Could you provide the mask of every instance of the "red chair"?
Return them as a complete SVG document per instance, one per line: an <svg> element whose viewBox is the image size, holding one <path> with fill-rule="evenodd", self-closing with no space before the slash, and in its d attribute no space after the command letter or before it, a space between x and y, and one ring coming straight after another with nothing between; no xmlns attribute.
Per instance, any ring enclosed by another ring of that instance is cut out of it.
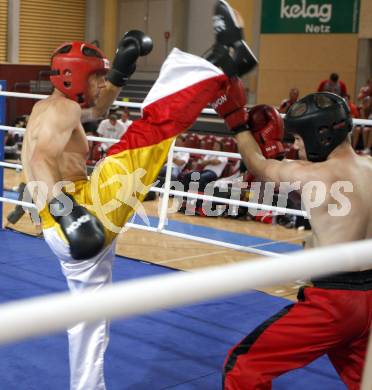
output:
<svg viewBox="0 0 372 390"><path fill-rule="evenodd" d="M194 133L188 133L185 138L184 145L184 147L191 148L199 149L200 147L200 139L198 135ZM193 170L195 167L196 163L201 157L201 155L197 153L190 153L190 158L186 168L184 169Z"/></svg>
<svg viewBox="0 0 372 390"><path fill-rule="evenodd" d="M222 178L227 177L229 177L236 174L239 170L240 166L240 159L229 159L229 160L221 175Z"/></svg>
<svg viewBox="0 0 372 390"><path fill-rule="evenodd" d="M216 141L216 137L213 135L207 135L202 138L201 143L202 144L201 148L207 150L213 150L214 144Z"/></svg>
<svg viewBox="0 0 372 390"><path fill-rule="evenodd" d="M93 166L103 157L101 152L100 147L101 143L99 142L93 142L93 145L90 151L89 156L86 162L87 165Z"/></svg>
<svg viewBox="0 0 372 390"><path fill-rule="evenodd" d="M224 170L222 174L222 177L228 177L234 175L239 169L240 163L240 159L228 157L228 163ZM237 147L237 143L233 137L225 137L221 139L222 150L225 152L233 153L237 153L238 152Z"/></svg>
<svg viewBox="0 0 372 390"><path fill-rule="evenodd" d="M200 144L200 140L197 134L193 133L190 133L186 135L184 143L184 147L193 148L199 148Z"/></svg>
<svg viewBox="0 0 372 390"><path fill-rule="evenodd" d="M237 147L237 143L233 137L224 137L221 141L223 151L233 153L237 153L238 151Z"/></svg>

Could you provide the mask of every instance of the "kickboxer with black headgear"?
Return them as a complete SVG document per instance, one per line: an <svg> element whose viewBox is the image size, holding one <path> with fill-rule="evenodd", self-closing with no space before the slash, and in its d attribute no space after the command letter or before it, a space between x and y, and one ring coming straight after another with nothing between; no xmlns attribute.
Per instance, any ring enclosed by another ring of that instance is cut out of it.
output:
<svg viewBox="0 0 372 390"><path fill-rule="evenodd" d="M215 101L214 106L227 125L235 134L239 150L248 169L257 177L264 181L273 182L280 188L295 188L301 192L303 202L309 215L313 234L312 246L317 247L372 238L372 209L370 199L372 188L372 159L356 155L350 144L351 116L346 103L340 96L330 93L316 93L306 96L291 107L284 120L285 130L294 135L296 148L301 160L295 161L273 159L283 152L281 141L283 133L283 123L275 108L264 105L255 106L250 110L246 110L246 96L240 79L232 78L222 100L220 95ZM223 380L225 390L268 390L272 388L272 380L285 372L305 366L326 353L348 389L359 390L372 318L372 270L356 269L353 273L340 273L312 281L313 286L300 289L297 303L290 305L264 322L229 351L224 367Z"/></svg>
<svg viewBox="0 0 372 390"><path fill-rule="evenodd" d="M306 157L308 161L317 162L325 161L334 149L346 140L353 127L351 113L346 101L338 95L328 92L321 92L308 95L297 102L290 108L285 118L285 127L288 133L300 136L305 144Z"/></svg>
<svg viewBox="0 0 372 390"><path fill-rule="evenodd" d="M169 149L176 137L191 126L205 106L224 91L231 77L243 75L256 65L256 60L244 40L241 29L236 23L235 13L225 1L218 1L214 13L215 42L205 59L173 49L162 66L159 77L143 103L141 119L133 122L120 140L107 150L107 157L98 163L88 179L85 162L88 149L88 142L81 123L99 118L105 113L135 69L138 57L149 54L152 47L152 40L142 32L135 30L126 33L119 43L111 68L104 54L96 47L84 42L68 42L61 45L52 55L51 68L51 81L56 88L51 96L35 105L30 117L23 142L22 160L29 189L38 208L42 223L45 240L59 260L70 290L76 292L89 288L99 289L111 282L116 238L136 209L140 209L147 192L155 180L167 157ZM68 329L71 379L70 390L105 390L104 369L104 356L109 337L109 323L104 319L92 324L80 323Z"/></svg>

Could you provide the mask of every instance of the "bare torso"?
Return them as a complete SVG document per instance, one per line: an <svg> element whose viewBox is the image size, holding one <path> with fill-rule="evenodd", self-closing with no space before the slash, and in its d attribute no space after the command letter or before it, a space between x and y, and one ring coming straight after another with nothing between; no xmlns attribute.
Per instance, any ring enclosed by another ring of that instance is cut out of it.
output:
<svg viewBox="0 0 372 390"><path fill-rule="evenodd" d="M68 109L64 112L63 107L67 99L59 96L55 97L53 96L43 101L39 101L33 108L27 127L23 143L22 154L22 161L27 182L31 181L40 180L39 173L43 176L43 173L35 171L32 160L36 152L39 153L37 149L40 144L48 137L51 143L56 144L63 142L61 153L55 156L58 164L58 174L56 179L61 180L75 181L87 178L86 167L86 160L89 149L88 142L83 128L80 122L76 123L70 134L68 139L63 138L59 139L59 128L54 126L54 121L65 121L65 116L70 115Z"/></svg>
<svg viewBox="0 0 372 390"><path fill-rule="evenodd" d="M241 132L237 136L240 151L246 164L255 175L265 181L275 182L278 187L283 184L285 188L290 182L293 191L292 184L297 183L301 186L302 201L307 209L313 199L305 194L304 188L308 186L317 185L324 188L322 201L310 210L310 219L313 236L306 246L316 247L372 238L372 204L371 200L372 186L372 158L358 156L353 150L348 139L334 149L325 162L317 163L306 161L278 161L264 158L258 145L250 132ZM300 151L305 152L304 145L300 145Z"/></svg>
<svg viewBox="0 0 372 390"><path fill-rule="evenodd" d="M372 204L371 200L372 186L372 158L358 156L351 149L349 144L340 147L344 149L338 150L332 158L323 163L319 164L319 168L315 169L316 173L313 179L324 183L326 190L325 199L321 206L311 209L311 221L313 236L313 246L322 246L351 241L372 238ZM345 185L344 189L341 185Z"/></svg>

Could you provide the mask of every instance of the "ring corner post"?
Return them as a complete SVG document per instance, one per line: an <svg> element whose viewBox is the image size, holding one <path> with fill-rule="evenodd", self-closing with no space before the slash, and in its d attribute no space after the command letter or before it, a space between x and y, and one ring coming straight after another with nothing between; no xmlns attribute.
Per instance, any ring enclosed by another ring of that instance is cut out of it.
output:
<svg viewBox="0 0 372 390"><path fill-rule="evenodd" d="M0 96L0 125L5 125L6 111L5 98L6 100L5 96ZM1 129L0 132L0 161L4 161L4 133ZM3 196L4 168L0 166L0 197L2 197ZM0 229L3 229L3 202L0 202ZM6 89L6 81L4 80L0 80L0 91L5 91Z"/></svg>

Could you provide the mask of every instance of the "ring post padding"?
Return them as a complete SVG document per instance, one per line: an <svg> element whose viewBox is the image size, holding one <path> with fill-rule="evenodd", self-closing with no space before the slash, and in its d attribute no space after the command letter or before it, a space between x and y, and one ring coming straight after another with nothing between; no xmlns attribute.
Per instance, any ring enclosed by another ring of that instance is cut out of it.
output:
<svg viewBox="0 0 372 390"><path fill-rule="evenodd" d="M5 124L6 115L5 96L0 96L0 125ZM0 161L4 161L4 132L0 130ZM3 167L0 167L0 197L4 196L3 195L3 186L4 178L3 171L4 171ZM3 227L3 202L0 202L0 229L4 228ZM2 91L6 90L6 80L0 80L0 91Z"/></svg>

